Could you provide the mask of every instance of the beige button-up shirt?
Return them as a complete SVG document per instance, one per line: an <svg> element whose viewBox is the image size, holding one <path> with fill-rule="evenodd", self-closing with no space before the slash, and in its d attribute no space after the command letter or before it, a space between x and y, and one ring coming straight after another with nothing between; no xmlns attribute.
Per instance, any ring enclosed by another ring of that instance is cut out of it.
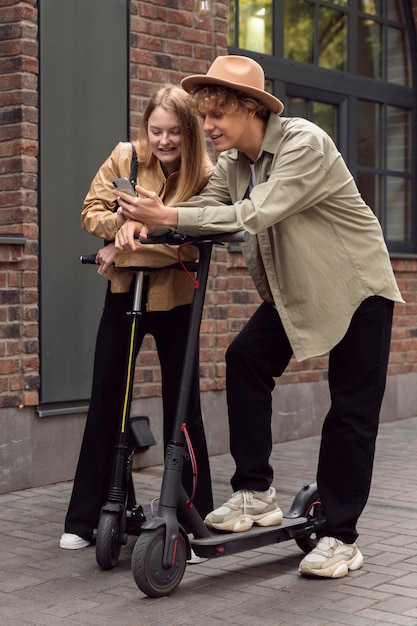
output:
<svg viewBox="0 0 417 626"><path fill-rule="evenodd" d="M301 118L283 118L271 113L258 157L254 164L256 185L250 190L251 173L248 158L234 149L220 155L210 182L201 194L178 207L179 223L178 230L192 235L196 234L246 229L251 235L249 241L241 244L246 263L259 293L263 299L274 304L278 311L297 361L324 354L334 347L345 335L354 312L363 300L372 295L378 295L394 301L403 302L394 275L380 225L375 215L362 199L351 174L331 138L315 124Z"/></svg>

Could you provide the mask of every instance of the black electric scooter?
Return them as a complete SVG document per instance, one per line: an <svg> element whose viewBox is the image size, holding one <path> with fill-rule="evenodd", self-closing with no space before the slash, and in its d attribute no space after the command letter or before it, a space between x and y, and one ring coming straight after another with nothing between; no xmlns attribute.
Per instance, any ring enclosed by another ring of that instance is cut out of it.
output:
<svg viewBox="0 0 417 626"><path fill-rule="evenodd" d="M265 527L256 526L243 533L229 533L207 529L181 483L183 461L188 457L186 427L191 375L197 349L212 249L215 244L222 244L228 241L245 241L249 235L243 232L188 238L200 251L197 274L198 287L195 291L180 392L172 438L166 449L164 471L157 515L143 522L133 550L131 563L134 580L141 591L149 597L161 597L171 594L181 582L192 549L197 556L211 558L229 555L292 539L306 553L312 550L316 544L316 529L325 521L316 483L306 484L297 494L289 511L285 514L283 522L279 526ZM164 240L165 243L179 243L185 237L174 233L171 241Z"/></svg>
<svg viewBox="0 0 417 626"><path fill-rule="evenodd" d="M155 439L150 429L148 416L130 417L134 378L136 346L138 327L142 313L142 300L145 277L157 268L131 267L135 274L135 282L132 307L126 314L130 319L130 327L122 402L120 409L118 435L115 443L111 478L106 501L100 511L98 526L94 534L97 562L101 569L106 570L112 569L118 562L122 546L127 544L129 535L139 535L142 523L147 520L142 505L136 503L136 497L132 476L133 458L135 453L145 450L156 443ZM182 261L171 265L170 269L192 272L197 272L198 263ZM82 264L95 264L96 253L81 255L80 260ZM161 237L161 241L170 240L172 244L185 238L174 235ZM157 242L153 237L152 242Z"/></svg>
<svg viewBox="0 0 417 626"><path fill-rule="evenodd" d="M107 499L100 512L98 527L94 534L97 564L104 570L109 570L117 564L121 550L121 546L127 544L129 535L138 535L140 531L140 526L146 519L142 505L137 505L132 476L133 455L137 452L157 443L156 442L149 427L149 419L144 416L131 418L130 413L135 367L134 358L138 325L140 321L144 281L148 268L137 267L135 271L135 285L132 309L126 313L130 318L130 330L126 363L124 391L120 410L118 436L115 443L111 479ZM96 254L87 254L80 257L80 261L84 264L95 264Z"/></svg>

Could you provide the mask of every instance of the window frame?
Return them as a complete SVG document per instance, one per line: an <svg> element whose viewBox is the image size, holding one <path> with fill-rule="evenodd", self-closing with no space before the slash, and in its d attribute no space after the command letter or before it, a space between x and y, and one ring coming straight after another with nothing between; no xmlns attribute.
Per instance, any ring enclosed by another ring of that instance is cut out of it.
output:
<svg viewBox="0 0 417 626"><path fill-rule="evenodd" d="M403 2L402 6L410 51L411 73L411 87L404 86L351 73L326 69L313 64L300 63L283 57L283 38L281 33L284 14L284 1L274 1L272 55L261 54L234 46L228 46L228 53L251 57L262 65L266 79L271 81L274 94L285 102L287 96L297 96L309 99L318 99L324 102L339 104L340 110L338 146L355 178L358 170L356 148L357 139L356 116L358 99L367 100L386 106L392 106L411 110L412 142L411 169L411 241L386 241L391 254L417 256L417 177L415 173L417 169L417 35L410 2ZM352 48L357 45L356 29L350 25L348 37L348 60L351 67ZM361 13L349 6L346 10L350 20ZM387 207L385 203L381 212L386 217ZM387 48L384 44L382 54L387 56ZM387 24L394 23L386 19Z"/></svg>

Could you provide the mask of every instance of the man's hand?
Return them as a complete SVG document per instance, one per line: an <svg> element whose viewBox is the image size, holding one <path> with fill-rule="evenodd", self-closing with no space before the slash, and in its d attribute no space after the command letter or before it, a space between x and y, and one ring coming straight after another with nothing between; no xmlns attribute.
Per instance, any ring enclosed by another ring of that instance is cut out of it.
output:
<svg viewBox="0 0 417 626"><path fill-rule="evenodd" d="M117 209L116 220L116 226L118 229L125 223L127 218L123 216L123 214L118 210Z"/></svg>
<svg viewBox="0 0 417 626"><path fill-rule="evenodd" d="M178 224L178 213L176 208L164 205L157 193L148 190L137 185L135 189L138 195L136 198L126 193L116 189L112 191L118 197L119 205L118 211L124 218L137 221L150 227L161 225L176 228ZM143 233L139 236L143 237Z"/></svg>

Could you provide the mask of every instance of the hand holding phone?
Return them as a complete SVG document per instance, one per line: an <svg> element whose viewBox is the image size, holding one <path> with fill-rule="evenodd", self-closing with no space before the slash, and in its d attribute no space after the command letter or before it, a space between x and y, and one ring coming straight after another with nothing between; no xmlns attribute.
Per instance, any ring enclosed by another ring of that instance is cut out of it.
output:
<svg viewBox="0 0 417 626"><path fill-rule="evenodd" d="M136 194L134 188L132 184L128 179L129 178L123 177L125 178L118 178L112 179L113 186L117 188L117 189L125 192L132 196L136 197Z"/></svg>

